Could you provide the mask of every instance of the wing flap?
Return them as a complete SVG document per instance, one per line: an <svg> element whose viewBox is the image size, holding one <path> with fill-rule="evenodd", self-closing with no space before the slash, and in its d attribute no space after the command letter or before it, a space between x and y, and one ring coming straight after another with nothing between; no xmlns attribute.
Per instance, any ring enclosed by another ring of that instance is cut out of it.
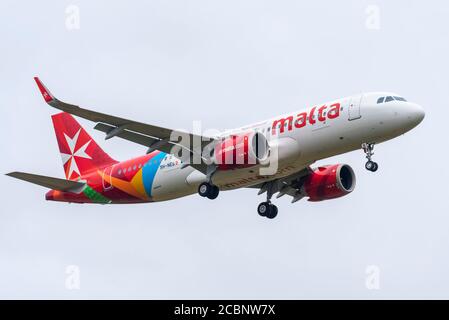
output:
<svg viewBox="0 0 449 320"><path fill-rule="evenodd" d="M27 173L21 172L12 172L5 175L25 181L42 186L48 188L56 190L71 192L78 192L84 188L86 184L82 182L73 181L64 179L56 178L45 176Z"/></svg>
<svg viewBox="0 0 449 320"><path fill-rule="evenodd" d="M262 183L247 187L250 188L259 189L258 195L268 192L272 195L278 193L277 198L279 198L285 195L288 195L292 197L292 203L296 202L304 197L300 190L303 182L303 178L307 176L311 172L311 168L308 164L305 168L295 173L285 177L272 180Z"/></svg>
<svg viewBox="0 0 449 320"><path fill-rule="evenodd" d="M116 134L114 136L136 143L144 146L149 147L153 145L161 140L138 133L125 129ZM99 123L95 125L94 129L98 130L107 134L114 130L116 127L107 124ZM166 153L170 153L172 144L168 143L157 148L159 150Z"/></svg>

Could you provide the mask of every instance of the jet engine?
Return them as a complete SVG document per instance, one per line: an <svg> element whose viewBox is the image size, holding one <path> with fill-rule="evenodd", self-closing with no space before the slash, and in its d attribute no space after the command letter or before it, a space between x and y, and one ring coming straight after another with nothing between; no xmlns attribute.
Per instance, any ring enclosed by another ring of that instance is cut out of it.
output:
<svg viewBox="0 0 449 320"><path fill-rule="evenodd" d="M263 161L267 159L269 155L269 146L266 138L261 132L252 132L244 134L232 135L225 138L214 147L213 154L213 160L220 170L226 170L250 167L263 163Z"/></svg>
<svg viewBox="0 0 449 320"><path fill-rule="evenodd" d="M302 193L309 197L309 201L322 201L341 197L350 193L355 189L356 179L353 169L349 165L343 164L337 164L335 165L322 166L313 170L313 172L306 177L302 186Z"/></svg>

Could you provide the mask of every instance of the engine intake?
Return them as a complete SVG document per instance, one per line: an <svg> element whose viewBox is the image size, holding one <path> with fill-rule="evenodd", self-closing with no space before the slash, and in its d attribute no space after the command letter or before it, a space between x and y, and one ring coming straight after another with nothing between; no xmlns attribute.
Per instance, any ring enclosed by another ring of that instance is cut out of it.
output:
<svg viewBox="0 0 449 320"><path fill-rule="evenodd" d="M349 165L343 164L337 164L335 165L322 166L313 170L313 172L307 176L302 188L302 192L309 197L309 201L322 201L341 197L350 193L355 189L356 179L353 169Z"/></svg>

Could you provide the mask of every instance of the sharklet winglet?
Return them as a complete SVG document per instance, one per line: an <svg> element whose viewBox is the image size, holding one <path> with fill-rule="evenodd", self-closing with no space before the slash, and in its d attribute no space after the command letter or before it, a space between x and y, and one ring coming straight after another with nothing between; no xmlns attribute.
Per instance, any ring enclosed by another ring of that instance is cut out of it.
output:
<svg viewBox="0 0 449 320"><path fill-rule="evenodd" d="M51 93L41 81L39 78L40 77L34 77L34 79L44 99L47 103L50 103L56 100L54 96Z"/></svg>

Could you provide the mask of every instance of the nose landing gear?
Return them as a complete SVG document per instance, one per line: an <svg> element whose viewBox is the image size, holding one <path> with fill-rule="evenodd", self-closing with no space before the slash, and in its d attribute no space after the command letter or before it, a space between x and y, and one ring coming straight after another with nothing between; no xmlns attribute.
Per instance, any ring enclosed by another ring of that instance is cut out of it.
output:
<svg viewBox="0 0 449 320"><path fill-rule="evenodd" d="M372 161L372 157L374 154L373 150L374 148L374 143L363 143L362 146L362 148L368 160L365 165L365 167L368 171L375 172L378 170L378 165L376 162Z"/></svg>
<svg viewBox="0 0 449 320"><path fill-rule="evenodd" d="M374 172L378 170L378 165L377 163L372 161L368 161L367 163L366 161L365 168L368 170Z"/></svg>

